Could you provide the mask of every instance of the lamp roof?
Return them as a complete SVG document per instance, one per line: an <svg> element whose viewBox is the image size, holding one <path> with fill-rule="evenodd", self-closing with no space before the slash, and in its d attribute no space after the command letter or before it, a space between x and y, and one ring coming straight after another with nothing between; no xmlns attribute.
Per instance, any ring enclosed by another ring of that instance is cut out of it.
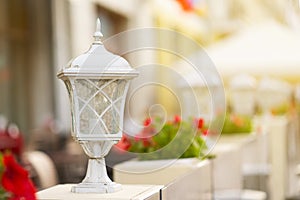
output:
<svg viewBox="0 0 300 200"><path fill-rule="evenodd" d="M73 59L56 75L60 78L71 77L84 77L108 79L116 78L125 79L136 77L138 74L138 72L132 68L126 60L120 56L114 54L110 52L106 49L101 41L101 37L102 37L100 20L98 18L97 21L96 31L94 34L94 41L91 46L87 52Z"/></svg>

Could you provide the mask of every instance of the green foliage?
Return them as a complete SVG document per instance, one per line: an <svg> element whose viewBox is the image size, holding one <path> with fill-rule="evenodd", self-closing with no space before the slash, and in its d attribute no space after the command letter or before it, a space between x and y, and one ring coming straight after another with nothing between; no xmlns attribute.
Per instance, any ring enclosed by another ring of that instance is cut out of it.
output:
<svg viewBox="0 0 300 200"><path fill-rule="evenodd" d="M10 193L9 193L6 191L5 190L3 187L0 187L0 200L5 200L9 199L10 195L11 197Z"/></svg>
<svg viewBox="0 0 300 200"><path fill-rule="evenodd" d="M0 200L4 200L8 199L10 195L9 194L2 186L1 184L0 186ZM5 167L3 163L3 155L0 151L0 180L2 180L2 177Z"/></svg>
<svg viewBox="0 0 300 200"><path fill-rule="evenodd" d="M3 155L1 152L0 155L0 177L1 179L4 169L3 159Z"/></svg>
<svg viewBox="0 0 300 200"><path fill-rule="evenodd" d="M252 132L252 121L250 117L246 116L239 115L233 114L226 114L225 116L224 125L222 130L222 134L229 134L244 133L248 133ZM224 116L219 116L216 120L220 120L221 119L219 118Z"/></svg>
<svg viewBox="0 0 300 200"><path fill-rule="evenodd" d="M204 156L204 151L207 149L206 144L202 136L202 130L197 127L195 120L183 121L175 117L175 120L169 121L164 124L162 118L157 118L148 125L146 125L142 131L137 135L133 138L126 138L129 142L129 151L131 152L138 153L139 159L143 160L164 159L183 158L200 157Z"/></svg>
<svg viewBox="0 0 300 200"><path fill-rule="evenodd" d="M287 114L290 108L290 105L287 103L283 103L271 109L271 112L274 116L283 115Z"/></svg>

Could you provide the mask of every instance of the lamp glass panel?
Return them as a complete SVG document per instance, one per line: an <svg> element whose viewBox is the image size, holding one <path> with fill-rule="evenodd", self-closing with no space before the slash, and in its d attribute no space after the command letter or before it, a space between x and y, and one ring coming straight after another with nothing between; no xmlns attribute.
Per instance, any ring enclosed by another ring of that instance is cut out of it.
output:
<svg viewBox="0 0 300 200"><path fill-rule="evenodd" d="M122 117L125 102L124 100L125 96L124 95L126 91L127 81L122 79L103 79L99 80L95 79L75 79L73 83L74 87L74 94L76 94L74 101L74 114L76 114L76 122L78 119L78 123L73 124L73 126L79 126L74 130L78 130L80 134L86 135L90 135L117 134L120 130L120 126L122 122L123 115Z"/></svg>

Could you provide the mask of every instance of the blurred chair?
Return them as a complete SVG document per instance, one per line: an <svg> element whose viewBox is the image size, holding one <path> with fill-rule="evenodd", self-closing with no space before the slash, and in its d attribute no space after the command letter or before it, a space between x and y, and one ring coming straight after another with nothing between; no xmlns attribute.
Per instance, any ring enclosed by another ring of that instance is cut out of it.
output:
<svg viewBox="0 0 300 200"><path fill-rule="evenodd" d="M25 155L28 160L34 169L36 173L37 178L39 182L39 189L43 189L56 185L58 182L58 178L56 169L53 162L48 155L42 152L38 151L29 151L31 152L26 152Z"/></svg>
<svg viewBox="0 0 300 200"><path fill-rule="evenodd" d="M58 151L65 146L61 144L61 140L63 136L59 130L58 125L57 125L55 120L51 118L47 118L40 127L37 128L33 130L30 134L31 135L27 149L34 151L41 151L47 153L48 155L55 151Z"/></svg>
<svg viewBox="0 0 300 200"><path fill-rule="evenodd" d="M267 198L267 197L266 193L261 191L247 190L221 190L223 191L219 191L214 194L214 199L217 200L266 200Z"/></svg>
<svg viewBox="0 0 300 200"><path fill-rule="evenodd" d="M245 144L236 141L232 143L228 143L220 141L214 148L212 153L216 154L216 158L212 161L213 165L213 174L214 200L233 200L237 199L242 200L263 200L267 199L267 195L265 192L261 191L245 189L243 187L243 174L242 170L243 154L243 148L242 148Z"/></svg>

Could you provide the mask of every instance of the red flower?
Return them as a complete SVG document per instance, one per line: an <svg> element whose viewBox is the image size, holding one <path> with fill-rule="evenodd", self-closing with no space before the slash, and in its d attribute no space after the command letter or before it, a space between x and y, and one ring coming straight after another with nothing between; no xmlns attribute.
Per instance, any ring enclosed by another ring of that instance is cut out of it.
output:
<svg viewBox="0 0 300 200"><path fill-rule="evenodd" d="M118 148L123 150L126 151L129 149L131 145L130 141L126 135L123 135L121 139L116 145Z"/></svg>
<svg viewBox="0 0 300 200"><path fill-rule="evenodd" d="M179 115L175 115L174 118L174 123L180 123L181 121L181 117Z"/></svg>
<svg viewBox="0 0 300 200"><path fill-rule="evenodd" d="M23 142L23 141L22 137L20 133L14 134L10 134L7 130L3 132L0 132L0 151L4 152L7 150L13 151L11 152L15 154L15 155L20 156L22 152Z"/></svg>
<svg viewBox="0 0 300 200"><path fill-rule="evenodd" d="M204 119L203 118L199 118L198 123L197 125L198 129L202 129L204 125Z"/></svg>
<svg viewBox="0 0 300 200"><path fill-rule="evenodd" d="M203 136L207 136L209 132L208 129L204 129L206 130L203 130L202 134Z"/></svg>
<svg viewBox="0 0 300 200"><path fill-rule="evenodd" d="M242 118L238 116L234 115L231 116L231 120L236 126L240 127L243 126L244 123Z"/></svg>
<svg viewBox="0 0 300 200"><path fill-rule="evenodd" d="M144 122L144 126L146 127L150 125L152 123L152 119L150 118L146 118Z"/></svg>
<svg viewBox="0 0 300 200"><path fill-rule="evenodd" d="M3 187L6 191L10 192L12 196L11 196L9 200L34 200L36 199L35 194L36 191L34 186L28 176L28 172L21 167L16 161L12 154L5 154L3 157L3 161L5 168L4 173L3 173L1 182Z"/></svg>
<svg viewBox="0 0 300 200"><path fill-rule="evenodd" d="M134 136L134 141L137 142L141 140L141 136L138 134Z"/></svg>
<svg viewBox="0 0 300 200"><path fill-rule="evenodd" d="M141 133L134 136L134 141L137 142L142 142L143 146L143 147L147 147L151 146L152 142L152 140L151 136L145 135L144 132Z"/></svg>
<svg viewBox="0 0 300 200"><path fill-rule="evenodd" d="M151 139L147 138L142 138L143 145L144 147L148 147L151 146Z"/></svg>

